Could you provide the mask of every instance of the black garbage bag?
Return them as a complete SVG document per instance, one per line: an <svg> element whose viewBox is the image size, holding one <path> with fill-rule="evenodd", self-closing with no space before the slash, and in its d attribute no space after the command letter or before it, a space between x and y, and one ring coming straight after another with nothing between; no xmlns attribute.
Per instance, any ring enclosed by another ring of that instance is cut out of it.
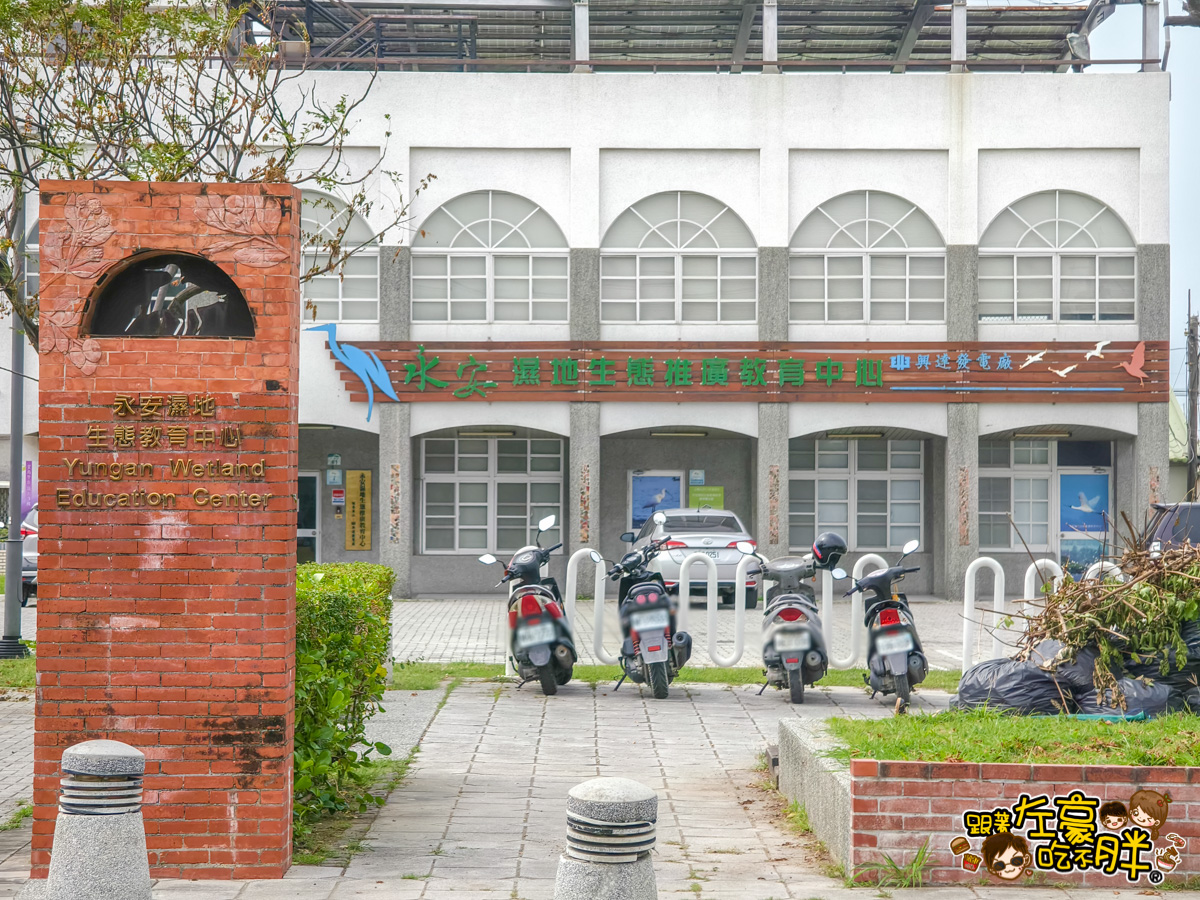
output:
<svg viewBox="0 0 1200 900"><path fill-rule="evenodd" d="M1034 662L1005 659L994 659L978 663L962 675L957 696L951 700L951 707L957 709L972 709L986 706L992 709L1007 710L1024 714L1043 714L1050 715L1074 711L1073 693L1069 685L1057 682L1054 676L1042 670Z"/></svg>
<svg viewBox="0 0 1200 900"><path fill-rule="evenodd" d="M1184 692L1200 685L1200 620L1193 620L1185 623L1181 629L1181 636L1187 648L1187 660L1178 660L1173 646L1164 651L1153 655L1140 654L1136 661L1130 656L1125 656L1125 669L1131 677L1145 677ZM1168 672L1164 676L1161 672L1161 663L1165 656L1168 662Z"/></svg>
<svg viewBox="0 0 1200 900"><path fill-rule="evenodd" d="M1050 670L1060 684L1068 687L1064 689L1074 692L1093 689L1095 667L1099 652L1093 647L1085 647L1078 650L1073 661L1055 661L1063 646L1059 641L1046 639L1040 642L1031 651L1029 661L1040 667Z"/></svg>
<svg viewBox="0 0 1200 900"><path fill-rule="evenodd" d="M1093 687L1075 693L1075 700L1081 712L1087 714L1113 714L1136 715L1143 712L1148 718L1187 707L1184 693L1173 689L1165 683L1159 682L1147 685L1133 678L1118 679L1117 685L1126 702L1123 710L1115 700L1111 689L1105 691L1102 697L1098 697L1097 692Z"/></svg>

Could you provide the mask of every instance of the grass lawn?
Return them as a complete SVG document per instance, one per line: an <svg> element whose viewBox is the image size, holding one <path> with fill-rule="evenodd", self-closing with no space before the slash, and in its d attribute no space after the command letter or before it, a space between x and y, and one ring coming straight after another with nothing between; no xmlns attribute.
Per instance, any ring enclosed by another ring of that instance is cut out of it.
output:
<svg viewBox="0 0 1200 900"><path fill-rule="evenodd" d="M392 688L400 690L426 690L436 688L443 680L464 678L495 679L503 678L504 668L501 664L408 662L397 665L393 677ZM719 668L715 667L685 667L677 679L678 683L760 684L764 681L762 669L754 667ZM620 669L616 666L596 666L576 665L573 680L590 684L615 683L620 676ZM844 686L863 687L865 669L830 670L817 686ZM933 670L917 689L954 691L961 675L958 671Z"/></svg>
<svg viewBox="0 0 1200 900"><path fill-rule="evenodd" d="M1015 716L980 709L874 720L831 719L828 726L843 746L829 754L844 761L854 758L894 760L1019 763L1100 764L1143 766L1200 766L1200 718L1180 713L1144 721L1113 721L1081 720L1070 717Z"/></svg>
<svg viewBox="0 0 1200 900"><path fill-rule="evenodd" d="M32 655L23 659L9 660L0 660L0 688L9 688L27 690L33 690L35 686L35 659Z"/></svg>

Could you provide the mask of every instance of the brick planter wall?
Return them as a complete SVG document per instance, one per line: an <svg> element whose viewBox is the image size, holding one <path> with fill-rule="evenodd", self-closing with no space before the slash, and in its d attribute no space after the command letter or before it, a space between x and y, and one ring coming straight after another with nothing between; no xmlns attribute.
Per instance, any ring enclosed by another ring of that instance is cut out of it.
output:
<svg viewBox="0 0 1200 900"><path fill-rule="evenodd" d="M1188 841L1179 866L1165 877L1169 881L1200 873L1200 769L1180 767L1148 767L899 762L855 760L850 764L852 866L890 856L897 862L907 862L927 839L932 853L931 880L935 883L1004 883L983 873L963 870L960 859L949 848L952 839L966 834L963 821L964 812L1013 807L1022 795L1068 796L1075 790L1104 801L1119 800L1127 805L1134 791L1147 789L1172 795L1169 815L1155 848L1167 846L1165 835L1173 832ZM1035 876L1052 882L1118 889L1132 887L1123 872L1111 876L1095 870L1070 872L1042 871L1034 867ZM978 855L982 837L971 838L971 852ZM1152 888L1146 873L1142 874L1136 886ZM1028 840L1031 850L1048 841ZM1034 826L1027 825L1015 832L1024 835ZM1154 866L1154 853L1142 857Z"/></svg>
<svg viewBox="0 0 1200 900"><path fill-rule="evenodd" d="M152 874L158 877L211 878L281 877L290 864L294 690L296 506L300 192L287 185L216 185L46 181L41 192L40 526L33 876L45 877L52 844L62 749L87 738L114 738L136 746L146 754L145 817ZM199 337L87 337L85 303L104 273L140 249L196 253L216 263L244 293L254 319L255 339ZM171 471L172 460L188 459L263 466L214 475ZM196 489L248 498L222 509L197 500ZM132 465L119 479L83 472L83 464ZM187 397L188 413L155 409L154 398ZM167 428L187 428L184 443L168 442ZM120 444L124 427L133 427L133 444ZM210 426L220 437L212 444L203 433ZM132 409L121 410L121 396L132 399Z"/></svg>

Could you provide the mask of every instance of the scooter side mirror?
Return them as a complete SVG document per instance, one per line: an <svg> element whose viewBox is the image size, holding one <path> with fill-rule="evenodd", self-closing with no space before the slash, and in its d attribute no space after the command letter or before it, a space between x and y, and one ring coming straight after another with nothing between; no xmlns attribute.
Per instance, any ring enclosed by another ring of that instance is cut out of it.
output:
<svg viewBox="0 0 1200 900"><path fill-rule="evenodd" d="M623 533L620 537L620 541L627 543L632 543L635 539L635 535L633 531Z"/></svg>
<svg viewBox="0 0 1200 900"><path fill-rule="evenodd" d="M498 560L493 554L487 553L489 554L484 554L478 557L478 561L487 565L497 564Z"/></svg>
<svg viewBox="0 0 1200 900"><path fill-rule="evenodd" d="M600 564L604 562L603 558L596 550L591 550L589 553L589 557L593 563Z"/></svg>
<svg viewBox="0 0 1200 900"><path fill-rule="evenodd" d="M652 519L657 525L661 525L665 523L667 519L666 514L660 511L654 513Z"/></svg>
<svg viewBox="0 0 1200 900"><path fill-rule="evenodd" d="M848 573L840 567L831 570L831 577L836 580L841 580L848 577Z"/></svg>
<svg viewBox="0 0 1200 900"><path fill-rule="evenodd" d="M914 539L905 544L902 549L902 558L914 552L919 548L920 544L918 540Z"/></svg>
<svg viewBox="0 0 1200 900"><path fill-rule="evenodd" d="M556 520L556 516L552 514L541 519L538 524L539 533L547 531L554 527Z"/></svg>
<svg viewBox="0 0 1200 900"><path fill-rule="evenodd" d="M754 555L756 552L756 545L749 541L740 541L736 543L736 549L744 555Z"/></svg>

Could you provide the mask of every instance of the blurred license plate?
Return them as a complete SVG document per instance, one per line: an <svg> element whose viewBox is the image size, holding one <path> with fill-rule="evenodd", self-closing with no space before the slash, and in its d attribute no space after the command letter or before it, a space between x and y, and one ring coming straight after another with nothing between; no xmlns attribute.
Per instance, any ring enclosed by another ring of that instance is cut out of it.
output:
<svg viewBox="0 0 1200 900"><path fill-rule="evenodd" d="M807 651L811 646L811 635L806 631L800 631L796 632L784 632L776 635L774 643L775 647L778 651Z"/></svg>
<svg viewBox="0 0 1200 900"><path fill-rule="evenodd" d="M532 646L554 642L555 635L554 622L546 622L536 625L522 626L517 629L517 646L522 649Z"/></svg>
<svg viewBox="0 0 1200 900"><path fill-rule="evenodd" d="M702 552L711 558L715 560L720 558L720 550L704 550L700 552Z"/></svg>
<svg viewBox="0 0 1200 900"><path fill-rule="evenodd" d="M669 612L665 608L641 612L635 612L631 615L630 622L633 631L641 632L656 629L665 629L669 624Z"/></svg>
<svg viewBox="0 0 1200 900"><path fill-rule="evenodd" d="M882 655L889 655L894 653L911 651L914 645L912 636L907 632L894 632L877 636L875 643L877 652Z"/></svg>

